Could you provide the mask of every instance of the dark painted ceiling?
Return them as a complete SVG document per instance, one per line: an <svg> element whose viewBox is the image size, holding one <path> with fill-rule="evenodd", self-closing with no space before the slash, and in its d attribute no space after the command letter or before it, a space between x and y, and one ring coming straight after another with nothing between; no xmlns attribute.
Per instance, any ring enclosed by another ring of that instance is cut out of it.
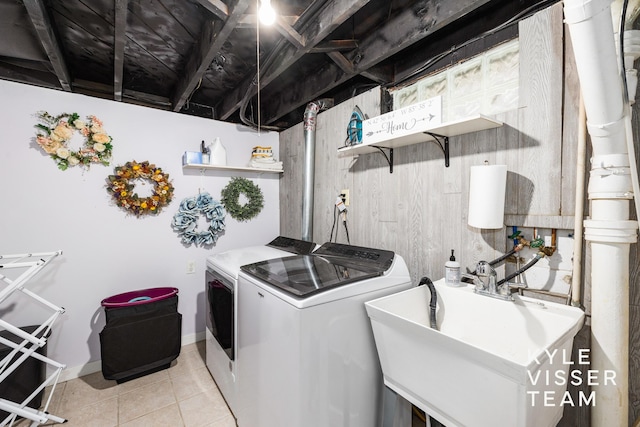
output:
<svg viewBox="0 0 640 427"><path fill-rule="evenodd" d="M279 15L274 26L256 28L257 0L0 0L0 78L7 80L253 126L260 120L261 125L283 130L301 121L306 104L319 98L332 98L338 103L376 85L388 88L403 84L419 76L461 60L500 42L517 36L517 25L510 25L558 0L270 0ZM258 109L258 79L260 88Z"/></svg>

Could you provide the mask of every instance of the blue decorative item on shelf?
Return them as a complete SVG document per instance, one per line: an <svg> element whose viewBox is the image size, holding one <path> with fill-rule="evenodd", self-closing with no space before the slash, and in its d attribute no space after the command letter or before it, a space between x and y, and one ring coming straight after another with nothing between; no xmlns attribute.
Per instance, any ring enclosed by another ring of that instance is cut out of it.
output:
<svg viewBox="0 0 640 427"><path fill-rule="evenodd" d="M361 144L362 142L362 123L364 119L364 115L358 106L355 106L350 118L349 124L347 128L347 138L345 142L346 146Z"/></svg>
<svg viewBox="0 0 640 427"><path fill-rule="evenodd" d="M182 161L183 165L192 164L201 164L203 163L202 156L202 152L198 152L186 151L183 155Z"/></svg>
<svg viewBox="0 0 640 427"><path fill-rule="evenodd" d="M200 193L196 196L183 199L180 205L179 210L174 216L172 222L172 228L181 236L181 240L184 244L189 245L193 244L200 245L212 245L216 243L220 233L225 229L225 219L226 213L222 204L212 198L208 192ZM197 225L198 219L200 215L205 215L206 219L210 222L209 227L204 231L197 231Z"/></svg>

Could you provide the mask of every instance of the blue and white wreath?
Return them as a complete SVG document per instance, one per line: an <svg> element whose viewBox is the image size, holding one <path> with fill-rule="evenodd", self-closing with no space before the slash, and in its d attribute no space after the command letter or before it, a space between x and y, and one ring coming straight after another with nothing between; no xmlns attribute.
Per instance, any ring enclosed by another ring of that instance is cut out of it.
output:
<svg viewBox="0 0 640 427"><path fill-rule="evenodd" d="M215 244L221 232L225 229L225 209L221 203L213 199L209 193L205 192L196 196L183 199L180 205L179 210L174 216L172 222L172 228L181 236L181 240L184 244L209 245ZM198 219L201 215L205 215L206 219L210 222L209 227L204 231L197 231Z"/></svg>

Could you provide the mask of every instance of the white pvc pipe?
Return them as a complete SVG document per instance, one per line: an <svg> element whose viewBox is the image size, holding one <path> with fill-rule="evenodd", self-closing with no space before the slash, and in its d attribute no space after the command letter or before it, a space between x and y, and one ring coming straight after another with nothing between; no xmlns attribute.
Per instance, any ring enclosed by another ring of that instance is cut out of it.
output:
<svg viewBox="0 0 640 427"><path fill-rule="evenodd" d="M611 0L565 0L564 9L573 47L583 95L593 153L588 192L591 203L590 218L584 222L585 236L591 247L592 341L590 369L603 376L607 373L615 377L615 381L601 381L591 385L598 404L591 406L591 426L596 427L626 426L628 422L629 252L629 245L637 240L637 222L628 220L629 201L633 196L625 129L625 99L617 61L611 12Z"/></svg>
<svg viewBox="0 0 640 427"><path fill-rule="evenodd" d="M628 103L625 107L625 129L631 179L634 195L636 218L640 218L640 187L633 136L632 117L631 105L635 103L635 98L638 80L637 72L634 68L634 63L640 56L640 30L635 30L631 29L640 12L640 0L628 0L625 15L626 16L622 16L622 9L624 0L615 0L612 4L612 22L617 24L618 32L615 34L616 46L619 52L620 26L621 19L626 19L623 26L624 51L619 59L619 64L624 67L624 73L627 86Z"/></svg>
<svg viewBox="0 0 640 427"><path fill-rule="evenodd" d="M638 78L637 71L633 68L635 60L640 57L640 30L626 29L632 27L640 12L640 0L629 0L627 5L626 16L622 17L622 5L624 0L614 0L612 4L612 21L614 24L615 37L616 47L619 52L620 48L619 43L620 35L619 33L621 20L626 18L623 29L624 47L624 51L619 59L619 64L624 67L624 73L627 86L628 103L625 107L625 128L631 180L634 195L636 218L640 218L640 184L638 174L633 136L632 117L631 105L635 103L635 96L637 89Z"/></svg>
<svg viewBox="0 0 640 427"><path fill-rule="evenodd" d="M630 171L634 196L635 204L636 218L640 219L640 186L637 165L635 159L636 157L633 137L632 120L632 115L630 110L626 117L625 124L625 128L627 137L627 141L630 163Z"/></svg>
<svg viewBox="0 0 640 427"><path fill-rule="evenodd" d="M573 44L588 120L594 123L604 123L612 117L622 118L623 104L620 96L621 90L614 41L612 21L610 17L609 0L566 0L564 4L565 20L568 25Z"/></svg>

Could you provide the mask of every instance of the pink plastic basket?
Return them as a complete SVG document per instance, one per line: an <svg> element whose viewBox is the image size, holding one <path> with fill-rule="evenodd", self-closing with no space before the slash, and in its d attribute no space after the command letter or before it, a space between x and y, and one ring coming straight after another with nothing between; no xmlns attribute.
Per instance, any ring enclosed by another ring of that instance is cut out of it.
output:
<svg viewBox="0 0 640 427"><path fill-rule="evenodd" d="M128 307L138 305L146 304L163 300L178 294L178 289L170 287L161 287L157 288L152 288L133 291L111 296L102 300L101 305L106 308Z"/></svg>

